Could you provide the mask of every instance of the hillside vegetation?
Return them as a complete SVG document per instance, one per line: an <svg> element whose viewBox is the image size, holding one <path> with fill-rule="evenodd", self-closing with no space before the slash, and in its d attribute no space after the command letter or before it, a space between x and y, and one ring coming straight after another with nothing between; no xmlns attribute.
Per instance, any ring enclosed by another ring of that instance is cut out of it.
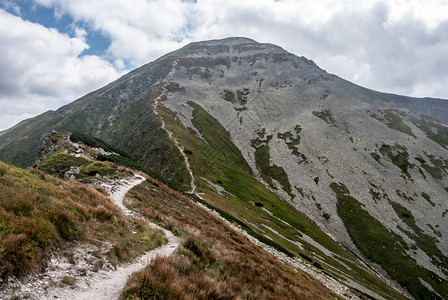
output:
<svg viewBox="0 0 448 300"><path fill-rule="evenodd" d="M46 267L46 262L53 254L58 253L70 256L70 249L77 243L88 243L100 249L103 242L109 241L112 245L105 257L98 256L98 268L107 261L114 264L128 260L163 243L165 238L158 232L148 227L145 223L126 217L103 192L76 181L63 181L38 170L26 171L0 162L0 279L6 280L11 276L19 277L34 271L38 271ZM131 230L137 234L129 234Z"/></svg>
<svg viewBox="0 0 448 300"><path fill-rule="evenodd" d="M275 45L260 43L246 38L235 38L191 43L133 71L114 82L59 109L22 122L0 134L0 159L19 166L30 166L40 157L35 167L60 178L94 183L102 177L121 177L119 165L143 171L177 191L192 191L191 199L210 207L260 241L296 259L302 259L319 271L376 298L394 299L448 297L448 201L448 124L448 101L424 98L420 99L380 93L358 86L327 72L308 59L294 55ZM187 253L191 247L207 252L206 243L195 231L193 241L184 247ZM43 134L63 132L61 143L53 144L52 137L42 139ZM212 271L209 277L218 280Z"/></svg>
<svg viewBox="0 0 448 300"><path fill-rule="evenodd" d="M193 123L203 136L205 141L191 134L178 122L170 111L166 109L160 109L160 113L164 118L168 128L179 141L191 152L188 156L191 167L195 175L198 192L202 194L203 202L217 210L231 221L240 225L253 236L267 244L293 257L299 257L327 273L342 280L348 278L361 284L385 298L396 299L405 297L389 286L371 270L365 267L351 251L337 243L304 215L270 191L251 174L246 171L246 165L239 162L237 154L231 153L229 149L235 149L234 145L222 148L216 146L225 143L232 143L228 137L229 133L211 116L198 105L192 104L194 108L193 115L198 118L193 119ZM316 247L317 242L321 245Z"/></svg>
<svg viewBox="0 0 448 300"><path fill-rule="evenodd" d="M307 274L281 262L254 244L207 211L197 206L192 200L169 189L159 182L149 179L129 192L125 199L125 204L146 216L152 218L176 232L182 237L183 243L174 256L156 259L145 270L135 273L129 280L123 292L123 299L337 299L338 297Z"/></svg>
<svg viewBox="0 0 448 300"><path fill-rule="evenodd" d="M315 279L304 273L282 263L208 212L198 206L190 199L174 191L160 182L147 176L147 181L129 192L126 200L129 207L167 227L182 238L182 244L172 257L158 258L144 270L133 275L123 292L124 299L206 299L215 298L280 299L338 299L336 295ZM161 244L164 240L159 233L149 229L144 221L125 217L100 188L94 188L75 180L64 181L36 169L26 171L0 162L0 212L1 216L0 243L0 268L2 280L12 276L20 277L34 271L43 272L50 257L57 252L70 256L70 250L80 243L99 245L106 242L112 245L105 258L98 257L97 265L106 261L116 264L130 259ZM78 146L67 141L67 134L53 134L46 155L41 158L38 167L63 178L66 171L80 164L81 170L77 179L87 182L99 180L105 176L122 177L133 171L108 162L94 161L95 150L78 140ZM64 277L60 282L75 287L77 277ZM68 149L76 149L78 157L72 155ZM107 174L100 174L104 167L108 170Z"/></svg>

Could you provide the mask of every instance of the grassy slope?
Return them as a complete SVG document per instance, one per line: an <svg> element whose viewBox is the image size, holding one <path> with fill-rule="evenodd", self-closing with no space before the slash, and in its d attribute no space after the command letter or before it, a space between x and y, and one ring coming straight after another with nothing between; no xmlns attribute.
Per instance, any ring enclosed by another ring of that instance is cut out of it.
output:
<svg viewBox="0 0 448 300"><path fill-rule="evenodd" d="M448 131L447 127L442 124L436 119L434 119L428 116L421 116L421 119L416 119L418 118L411 117L411 121L418 127L427 134L427 137L437 143L442 147L446 149L448 148Z"/></svg>
<svg viewBox="0 0 448 300"><path fill-rule="evenodd" d="M143 252L156 247L163 242L163 237L143 223L124 216L120 209L115 206L108 197L97 190L75 181L65 182L39 171L34 170L26 171L0 162L0 278L5 279L12 275L22 276L44 265L51 252L60 249L70 249L73 241L90 243L100 247L103 241L110 241L114 246L108 256L110 262L114 263L132 258ZM138 232L134 235L129 234L131 230Z"/></svg>
<svg viewBox="0 0 448 300"><path fill-rule="evenodd" d="M169 189L155 180L148 179L129 193L124 201L127 206L140 211L144 215L162 223L181 236L182 245L172 257L155 259L146 269L131 276L122 294L125 299L337 299L338 297L310 276L280 262L272 256L251 243L247 238L231 229L219 219L194 204L192 200Z"/></svg>
<svg viewBox="0 0 448 300"><path fill-rule="evenodd" d="M3 133L0 137L0 160L21 167L27 167L32 165L37 159L37 152L36 150L39 144L39 141L42 135L51 131L53 126L61 119L54 116L54 112L50 111L33 118L23 121L15 126L3 132Z"/></svg>
<svg viewBox="0 0 448 300"><path fill-rule="evenodd" d="M267 136L264 129L260 132L258 132L258 138L251 141L251 145L255 150L254 154L256 167L264 181L272 188L278 189L272 180L276 180L282 186L284 191L288 193L291 198L295 197L292 191L290 182L286 173L282 167L271 163L269 142L272 138L272 134ZM197 107L194 112L193 119L195 127L198 127L202 131L206 130L202 121L208 114L204 110L199 107Z"/></svg>
<svg viewBox="0 0 448 300"><path fill-rule="evenodd" d="M176 189L185 190L189 188L190 177L183 162L183 158L173 142L169 138L167 134L161 127L161 123L153 113L150 106L152 102L144 98L127 109L101 137L107 142L128 153L132 154L132 158L137 161L144 167L148 169L158 177L166 179L170 186Z"/></svg>
<svg viewBox="0 0 448 300"><path fill-rule="evenodd" d="M195 175L198 192L204 193L203 198L210 204L220 210L225 212L242 224L256 237L273 246L295 256L300 256L324 266L326 271L337 277L348 277L371 289L377 293L387 298L400 299L404 297L391 288L375 275L361 268L357 258L349 251L338 244L300 213L275 195L246 171L244 166L231 159L235 155L227 155L222 148L216 149L212 146L231 141L228 132L212 132L223 127L209 115L206 119L196 119L192 121L207 139L207 143L195 136L193 132L185 129L176 119L170 111L160 108L160 112L165 120L168 128L181 143L190 150L189 161ZM318 249L299 238L304 233L337 255L351 270L344 266L332 257L327 256ZM201 178L206 178L210 181L223 186L228 193L220 194ZM279 235L272 231L263 229L263 224L275 230ZM294 242L299 242L303 244L305 250L300 249ZM201 110L199 106L194 106L196 110ZM216 123L210 127L210 122ZM252 205L257 202L257 206ZM264 210L268 210L270 214Z"/></svg>
<svg viewBox="0 0 448 300"><path fill-rule="evenodd" d="M372 117L383 123L389 127L390 128L399 131L415 138L416 138L409 126L404 123L402 118L399 114L398 110L390 109L383 111L384 115L384 118L375 114L372 114L371 117Z"/></svg>
<svg viewBox="0 0 448 300"><path fill-rule="evenodd" d="M14 127L2 132L0 136L0 160L22 167L29 167L38 159L36 150L42 135L49 133L54 129L59 132L76 132L100 137L111 145L129 154L145 168L158 178L164 178L176 189L186 190L190 179L183 163L183 158L172 141L168 138L159 121L153 114L150 106L155 95L159 96L159 92L148 91L147 88L160 77L164 77L171 68L169 61L161 61L150 66L146 66L121 78L105 87L89 94L54 112L50 111L31 119L22 122ZM128 81L133 73L141 75L143 70L146 76L138 76ZM118 100L120 92L126 90L126 97Z"/></svg>
<svg viewBox="0 0 448 300"><path fill-rule="evenodd" d="M337 195L338 203L337 207L339 215L343 221L354 243L369 260L380 265L390 276L404 287L417 299L441 299L440 295L444 298L448 297L448 284L432 272L419 266L406 252L407 246L401 237L396 234L391 232L362 208L362 204L352 197L348 189L342 184L333 183L331 187ZM408 219L407 224L416 231L416 235L420 233L415 224L412 222L410 212L404 209L404 207L395 204L394 209L403 218ZM421 279L432 285L439 295L438 295L421 283ZM446 260L441 253L431 250L435 252L435 256L440 259Z"/></svg>

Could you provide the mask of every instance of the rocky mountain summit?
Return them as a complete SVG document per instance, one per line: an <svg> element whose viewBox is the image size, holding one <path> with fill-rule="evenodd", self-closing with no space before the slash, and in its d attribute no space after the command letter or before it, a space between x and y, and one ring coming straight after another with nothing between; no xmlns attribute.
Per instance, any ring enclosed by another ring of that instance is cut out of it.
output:
<svg viewBox="0 0 448 300"><path fill-rule="evenodd" d="M59 109L22 122L0 134L0 159L21 166L31 165L37 158L36 148L42 135L49 132L78 132L99 138L127 154L175 189L192 193L191 197L212 207L244 228L253 236L293 257L299 257L332 276L376 298L448 298L448 157L448 102L440 99L419 99L381 93L358 86L320 69L314 62L290 53L275 45L258 43L245 37L192 43L133 71L114 82Z"/></svg>

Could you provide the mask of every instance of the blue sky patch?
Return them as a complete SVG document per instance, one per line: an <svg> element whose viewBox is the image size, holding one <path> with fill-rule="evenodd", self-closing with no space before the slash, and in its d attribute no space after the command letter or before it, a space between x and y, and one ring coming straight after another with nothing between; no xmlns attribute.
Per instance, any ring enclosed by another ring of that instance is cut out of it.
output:
<svg viewBox="0 0 448 300"><path fill-rule="evenodd" d="M29 22L36 23L48 28L55 28L61 33L67 34L72 37L74 36L74 27L80 27L87 31L86 41L89 46L89 48L83 51L80 56L87 55L93 55L104 56L110 44L110 39L101 34L99 31L92 30L85 24L81 22L76 22L70 15L65 13L61 16L56 17L55 9L51 7L47 7L40 5L28 0L21 0L11 1L5 0L7 1L0 1L0 7L12 14L16 15ZM18 13L14 6L20 7L20 13Z"/></svg>

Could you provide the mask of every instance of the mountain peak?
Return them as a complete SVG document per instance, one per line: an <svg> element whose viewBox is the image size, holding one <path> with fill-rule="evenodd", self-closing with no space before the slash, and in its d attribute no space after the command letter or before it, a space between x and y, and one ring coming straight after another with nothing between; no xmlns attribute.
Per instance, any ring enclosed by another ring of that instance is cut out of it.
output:
<svg viewBox="0 0 448 300"><path fill-rule="evenodd" d="M162 58L183 57L197 57L212 56L235 55L243 55L257 53L279 53L288 54L288 52L280 47L272 44L260 43L254 40L244 37L230 37L222 39L217 39L205 41L193 42L176 51L172 52Z"/></svg>
<svg viewBox="0 0 448 300"><path fill-rule="evenodd" d="M222 211L265 242L291 256L298 256L335 277L352 279L357 289L368 283L361 291L374 298L399 299L405 298L385 282L381 282L377 274L394 281L393 286L400 285L416 298L448 298L448 238L447 206L448 176L448 130L445 124L415 111L448 111L448 102L431 102L377 92L360 87L322 70L311 61L288 52L277 46L240 37L192 43L138 69L103 88L87 95L63 109L24 122L0 135L0 159L24 165L34 163L40 136L51 131L79 133L99 138L128 156L121 158L134 158L142 167L181 191L202 194L194 198Z"/></svg>
<svg viewBox="0 0 448 300"><path fill-rule="evenodd" d="M261 44L256 41L252 39L244 37L227 37L229 38L217 39L190 43L189 45L208 46L225 45L234 46L232 45L251 44Z"/></svg>

